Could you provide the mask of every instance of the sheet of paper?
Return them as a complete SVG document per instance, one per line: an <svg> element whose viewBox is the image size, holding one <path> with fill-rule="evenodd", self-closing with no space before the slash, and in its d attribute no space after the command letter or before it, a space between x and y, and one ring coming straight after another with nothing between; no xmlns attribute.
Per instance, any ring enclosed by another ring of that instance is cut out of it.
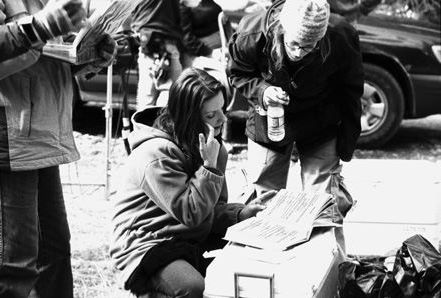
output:
<svg viewBox="0 0 441 298"><path fill-rule="evenodd" d="M309 235L311 226L290 226L281 224L259 217L254 217L241 222L229 228L225 237L228 240L256 247L280 250L283 250L288 247L307 240Z"/></svg>
<svg viewBox="0 0 441 298"><path fill-rule="evenodd" d="M323 205L327 205L326 203L333 198L327 193L313 193L303 192L297 193L283 189L268 203L268 204L266 209L258 215L261 216L270 217L278 221L286 221L292 224L301 223L304 225L313 221L321 210Z"/></svg>
<svg viewBox="0 0 441 298"><path fill-rule="evenodd" d="M298 193L288 191L284 189L279 192L267 205L266 209L258 214L257 217L253 217L236 224L228 228L225 237L227 240L243 244L260 248L268 248L282 250L308 240L312 231L314 221L317 217L320 211L331 202L333 202L333 196L327 193L308 193L304 192Z"/></svg>

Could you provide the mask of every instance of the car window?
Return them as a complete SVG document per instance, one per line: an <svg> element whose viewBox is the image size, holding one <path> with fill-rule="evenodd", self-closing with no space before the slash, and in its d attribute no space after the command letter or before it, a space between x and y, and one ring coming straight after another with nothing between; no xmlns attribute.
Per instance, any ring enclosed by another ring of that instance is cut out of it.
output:
<svg viewBox="0 0 441 298"><path fill-rule="evenodd" d="M386 15L394 17L399 19L403 22L414 22L414 21L427 23L429 25L439 28L441 22L440 19L440 13L441 5L439 0L384 0L383 3L377 6L373 13L382 15Z"/></svg>

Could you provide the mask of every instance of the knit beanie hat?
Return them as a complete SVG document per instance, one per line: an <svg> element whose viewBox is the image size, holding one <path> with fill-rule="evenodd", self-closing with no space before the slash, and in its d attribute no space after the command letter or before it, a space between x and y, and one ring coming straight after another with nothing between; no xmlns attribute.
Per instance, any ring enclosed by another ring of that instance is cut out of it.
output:
<svg viewBox="0 0 441 298"><path fill-rule="evenodd" d="M304 43L311 44L316 42L323 38L326 32L329 20L330 12L330 8L327 0L286 0L281 10L279 17L279 21L285 32L284 35L289 40L294 40L300 43Z"/></svg>

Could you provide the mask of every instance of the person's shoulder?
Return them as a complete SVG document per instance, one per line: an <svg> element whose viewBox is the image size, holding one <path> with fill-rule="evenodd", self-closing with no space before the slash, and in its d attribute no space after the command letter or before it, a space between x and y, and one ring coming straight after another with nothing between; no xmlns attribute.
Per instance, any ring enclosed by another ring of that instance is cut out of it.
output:
<svg viewBox="0 0 441 298"><path fill-rule="evenodd" d="M264 32L265 28L266 11L257 11L252 13L244 15L238 25L237 32L241 33L243 35L253 34L260 33Z"/></svg>
<svg viewBox="0 0 441 298"><path fill-rule="evenodd" d="M146 140L135 149L143 152L142 154L146 156L150 156L154 159L164 158L169 157L178 156L182 154L182 150L171 138L167 137L157 136Z"/></svg>
<svg viewBox="0 0 441 298"><path fill-rule="evenodd" d="M342 37L350 37L348 38L354 37L358 35L357 31L354 26L350 23L343 17L332 13L329 22L329 30L331 34L336 35Z"/></svg>

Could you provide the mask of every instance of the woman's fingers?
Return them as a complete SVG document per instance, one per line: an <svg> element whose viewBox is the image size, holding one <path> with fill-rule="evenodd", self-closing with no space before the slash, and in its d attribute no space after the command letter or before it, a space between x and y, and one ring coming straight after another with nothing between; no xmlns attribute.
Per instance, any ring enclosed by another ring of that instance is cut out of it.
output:
<svg viewBox="0 0 441 298"><path fill-rule="evenodd" d="M208 130L207 143L208 143L212 142L214 139L214 127L207 123L205 124L207 125L209 132Z"/></svg>
<svg viewBox="0 0 441 298"><path fill-rule="evenodd" d="M202 150L204 149L206 145L205 137L201 132L199 135L199 149Z"/></svg>
<svg viewBox="0 0 441 298"><path fill-rule="evenodd" d="M275 190L270 190L260 195L250 202L250 204L261 204L265 205L269 199L270 199L278 192Z"/></svg>
<svg viewBox="0 0 441 298"><path fill-rule="evenodd" d="M258 200L259 200L259 204L266 204L268 200L269 200L278 192L275 190L271 190L262 194L255 199Z"/></svg>

